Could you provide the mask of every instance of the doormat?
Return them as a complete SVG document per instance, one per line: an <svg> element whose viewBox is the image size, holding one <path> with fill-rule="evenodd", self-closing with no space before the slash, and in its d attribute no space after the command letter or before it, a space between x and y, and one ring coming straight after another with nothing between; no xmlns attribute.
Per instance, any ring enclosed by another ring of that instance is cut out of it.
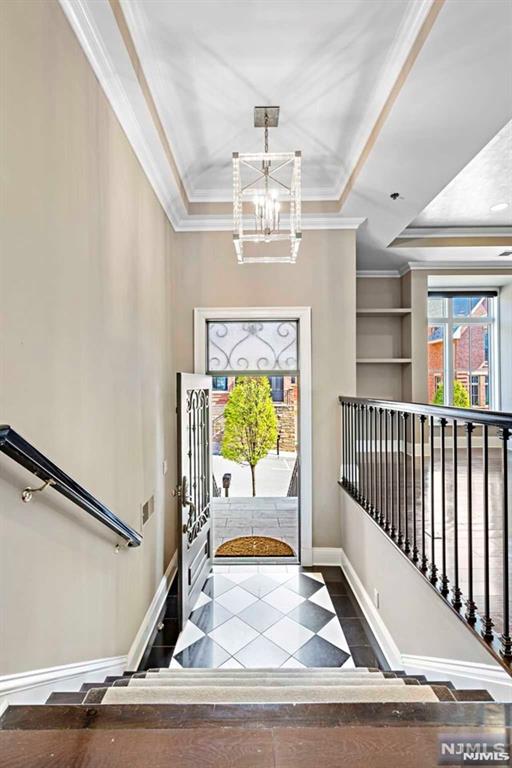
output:
<svg viewBox="0 0 512 768"><path fill-rule="evenodd" d="M291 547L284 542L271 537L257 536L246 536L233 539L223 543L216 551L216 557L293 557L294 553Z"/></svg>

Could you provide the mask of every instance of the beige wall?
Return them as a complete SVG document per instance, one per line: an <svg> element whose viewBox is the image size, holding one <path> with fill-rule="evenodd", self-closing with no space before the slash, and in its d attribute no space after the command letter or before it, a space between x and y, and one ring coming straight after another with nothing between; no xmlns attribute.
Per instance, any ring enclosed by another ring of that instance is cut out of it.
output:
<svg viewBox="0 0 512 768"><path fill-rule="evenodd" d="M338 394L355 394L355 233L350 231L316 231L305 233L297 264L237 265L230 233L182 233L177 236L178 248L177 258L173 262L175 291L173 298L175 360L178 369L193 371L193 307L265 306L312 306L313 448L313 546L335 547L340 545L339 495L337 491L340 451Z"/></svg>
<svg viewBox="0 0 512 768"><path fill-rule="evenodd" d="M1 220L0 263L0 421L8 423L100 498L133 527L140 529L140 505L154 493L155 514L145 527L143 547L114 556L114 535L51 490L27 506L20 501L20 488L38 480L0 454L0 674L126 653L176 545L169 491L172 472L163 477L162 461L174 462L170 403L174 386L171 355L170 259L174 235L59 5L51 0L0 3Z"/></svg>

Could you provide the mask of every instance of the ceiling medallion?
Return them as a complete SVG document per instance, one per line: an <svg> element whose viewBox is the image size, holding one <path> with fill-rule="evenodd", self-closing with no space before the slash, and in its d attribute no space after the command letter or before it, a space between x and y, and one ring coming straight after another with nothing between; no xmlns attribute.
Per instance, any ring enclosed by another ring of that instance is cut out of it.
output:
<svg viewBox="0 0 512 768"><path fill-rule="evenodd" d="M296 262L302 235L301 228L301 151L270 153L268 147L268 129L279 125L279 107L264 106L254 108L254 127L264 128L264 151L260 153L233 153L233 204L234 226L233 242L239 263ZM268 251L260 256L244 254L244 243L266 244L275 241L289 241L290 246L288 254L273 254Z"/></svg>

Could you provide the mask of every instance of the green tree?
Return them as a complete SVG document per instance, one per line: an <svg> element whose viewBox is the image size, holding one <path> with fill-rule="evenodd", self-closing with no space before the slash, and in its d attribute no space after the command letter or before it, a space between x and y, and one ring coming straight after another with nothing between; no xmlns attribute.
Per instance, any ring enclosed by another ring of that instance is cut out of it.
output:
<svg viewBox="0 0 512 768"><path fill-rule="evenodd" d="M453 406L463 408L470 408L470 399L467 390L459 380L454 380L453 385ZM432 403L438 405L444 405L444 386L441 382L437 388Z"/></svg>
<svg viewBox="0 0 512 768"><path fill-rule="evenodd" d="M268 377L238 377L230 395L224 411L224 434L221 451L223 457L241 464L245 462L250 465L252 481L252 495L256 497L256 488L255 471L257 463L268 454L269 450L276 444L277 434L277 418L271 395L270 383Z"/></svg>

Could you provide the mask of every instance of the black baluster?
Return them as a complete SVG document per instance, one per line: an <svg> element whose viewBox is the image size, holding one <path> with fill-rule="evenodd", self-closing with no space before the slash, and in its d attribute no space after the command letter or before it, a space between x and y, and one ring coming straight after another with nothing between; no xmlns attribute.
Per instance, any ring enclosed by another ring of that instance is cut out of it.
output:
<svg viewBox="0 0 512 768"><path fill-rule="evenodd" d="M504 427L501 431L501 436L503 441L502 454L502 472L503 476L502 485L502 523L503 531L502 535L503 583L503 632L501 638L501 654L507 659L512 658L512 639L510 635L510 617L509 594L509 553L508 549L509 545L508 538L509 533L508 512L508 440L510 436L510 430Z"/></svg>
<svg viewBox="0 0 512 768"><path fill-rule="evenodd" d="M352 475L352 403L349 403L348 406L347 419L348 417L348 485L351 495L353 494Z"/></svg>
<svg viewBox="0 0 512 768"><path fill-rule="evenodd" d="M454 582L452 604L455 609L459 610L462 606L462 595L459 584L459 560L458 517L458 423L454 419L453 426L453 508L454 530Z"/></svg>
<svg viewBox="0 0 512 768"><path fill-rule="evenodd" d="M389 510L389 448L388 431L389 411L386 409L384 413L385 425L385 444L386 448L385 453L385 523L384 528L387 534L390 532Z"/></svg>
<svg viewBox="0 0 512 768"><path fill-rule="evenodd" d="M400 547L403 545L402 518L402 486L401 467L402 463L401 459L402 443L401 439L403 422L403 414L400 412L397 413L397 476L396 480L397 488L397 542Z"/></svg>
<svg viewBox="0 0 512 768"><path fill-rule="evenodd" d="M372 440L373 436L373 408L371 405L369 408L369 506L368 510L373 517L373 448L373 444Z"/></svg>
<svg viewBox="0 0 512 768"><path fill-rule="evenodd" d="M395 492L395 474L394 470L395 460L394 434L395 432L394 428L395 424L395 411L390 411L391 425L391 451L390 474L390 487L391 491L390 495L391 513L391 529L390 534L393 539L396 539L396 515Z"/></svg>
<svg viewBox="0 0 512 768"><path fill-rule="evenodd" d="M435 446L434 423L434 417L430 417L430 497L431 536L431 550L430 581L435 585L437 581L437 567L435 563L436 559L435 548L435 488L434 483L435 461Z"/></svg>
<svg viewBox="0 0 512 768"><path fill-rule="evenodd" d="M474 430L474 424L470 422L466 423L467 441L467 503L468 537L468 550L467 554L468 570L468 598L466 602L466 620L471 624L476 623L476 606L474 601L473 582L473 499L472 466L472 434Z"/></svg>
<svg viewBox="0 0 512 768"><path fill-rule="evenodd" d="M446 419L440 418L441 442L441 499L442 531L442 562L441 593L445 598L449 593L447 573L446 528L446 439Z"/></svg>
<svg viewBox="0 0 512 768"><path fill-rule="evenodd" d="M425 424L427 417L423 415L420 415L420 438L421 442L420 459L421 487L421 540L422 544L421 571L426 574L428 567L428 559L426 553L426 505L425 501L426 491L425 472L426 474L425 457Z"/></svg>
<svg viewBox="0 0 512 768"><path fill-rule="evenodd" d="M493 630L492 632L493 622L490 615L490 585L489 562L489 477L488 444L488 426L484 424L483 429L483 507L484 529L484 614L482 622L482 636L488 641L493 641Z"/></svg>
<svg viewBox="0 0 512 768"><path fill-rule="evenodd" d="M413 521L413 562L418 563L419 559L419 552L417 544L417 501L416 464L416 448L415 444L416 438L416 416L412 413L412 428L411 426L412 433L411 437L412 445L412 489L413 503L412 507Z"/></svg>
<svg viewBox="0 0 512 768"><path fill-rule="evenodd" d="M403 415L404 421L403 429L404 433L404 527L405 531L404 550L406 554L410 554L411 550L410 541L410 532L409 509L408 501L409 495L408 483L409 477L408 467L409 463L408 456L408 431L407 427L409 418L409 414L405 411Z"/></svg>
<svg viewBox="0 0 512 768"><path fill-rule="evenodd" d="M351 473L351 492L353 497L355 497L355 470L354 472L355 464L355 404L351 402L350 407L350 413L351 435L351 447L350 451L351 467L350 471Z"/></svg>
<svg viewBox="0 0 512 768"><path fill-rule="evenodd" d="M346 432L347 424L346 426L345 409L345 402L341 402L341 414L342 418L341 423L341 479L344 489L347 484L346 459L347 449Z"/></svg>
<svg viewBox="0 0 512 768"><path fill-rule="evenodd" d="M366 510L367 500L367 487L366 480L367 476L366 465L367 445L366 438L366 413L367 409L365 403L362 406L361 422L362 426L362 462L363 484L362 501L361 500L362 505Z"/></svg>
<svg viewBox="0 0 512 768"><path fill-rule="evenodd" d="M379 470L379 513L378 520L380 525L382 526L384 522L383 503L383 428L383 409L379 407L379 452L378 456Z"/></svg>

